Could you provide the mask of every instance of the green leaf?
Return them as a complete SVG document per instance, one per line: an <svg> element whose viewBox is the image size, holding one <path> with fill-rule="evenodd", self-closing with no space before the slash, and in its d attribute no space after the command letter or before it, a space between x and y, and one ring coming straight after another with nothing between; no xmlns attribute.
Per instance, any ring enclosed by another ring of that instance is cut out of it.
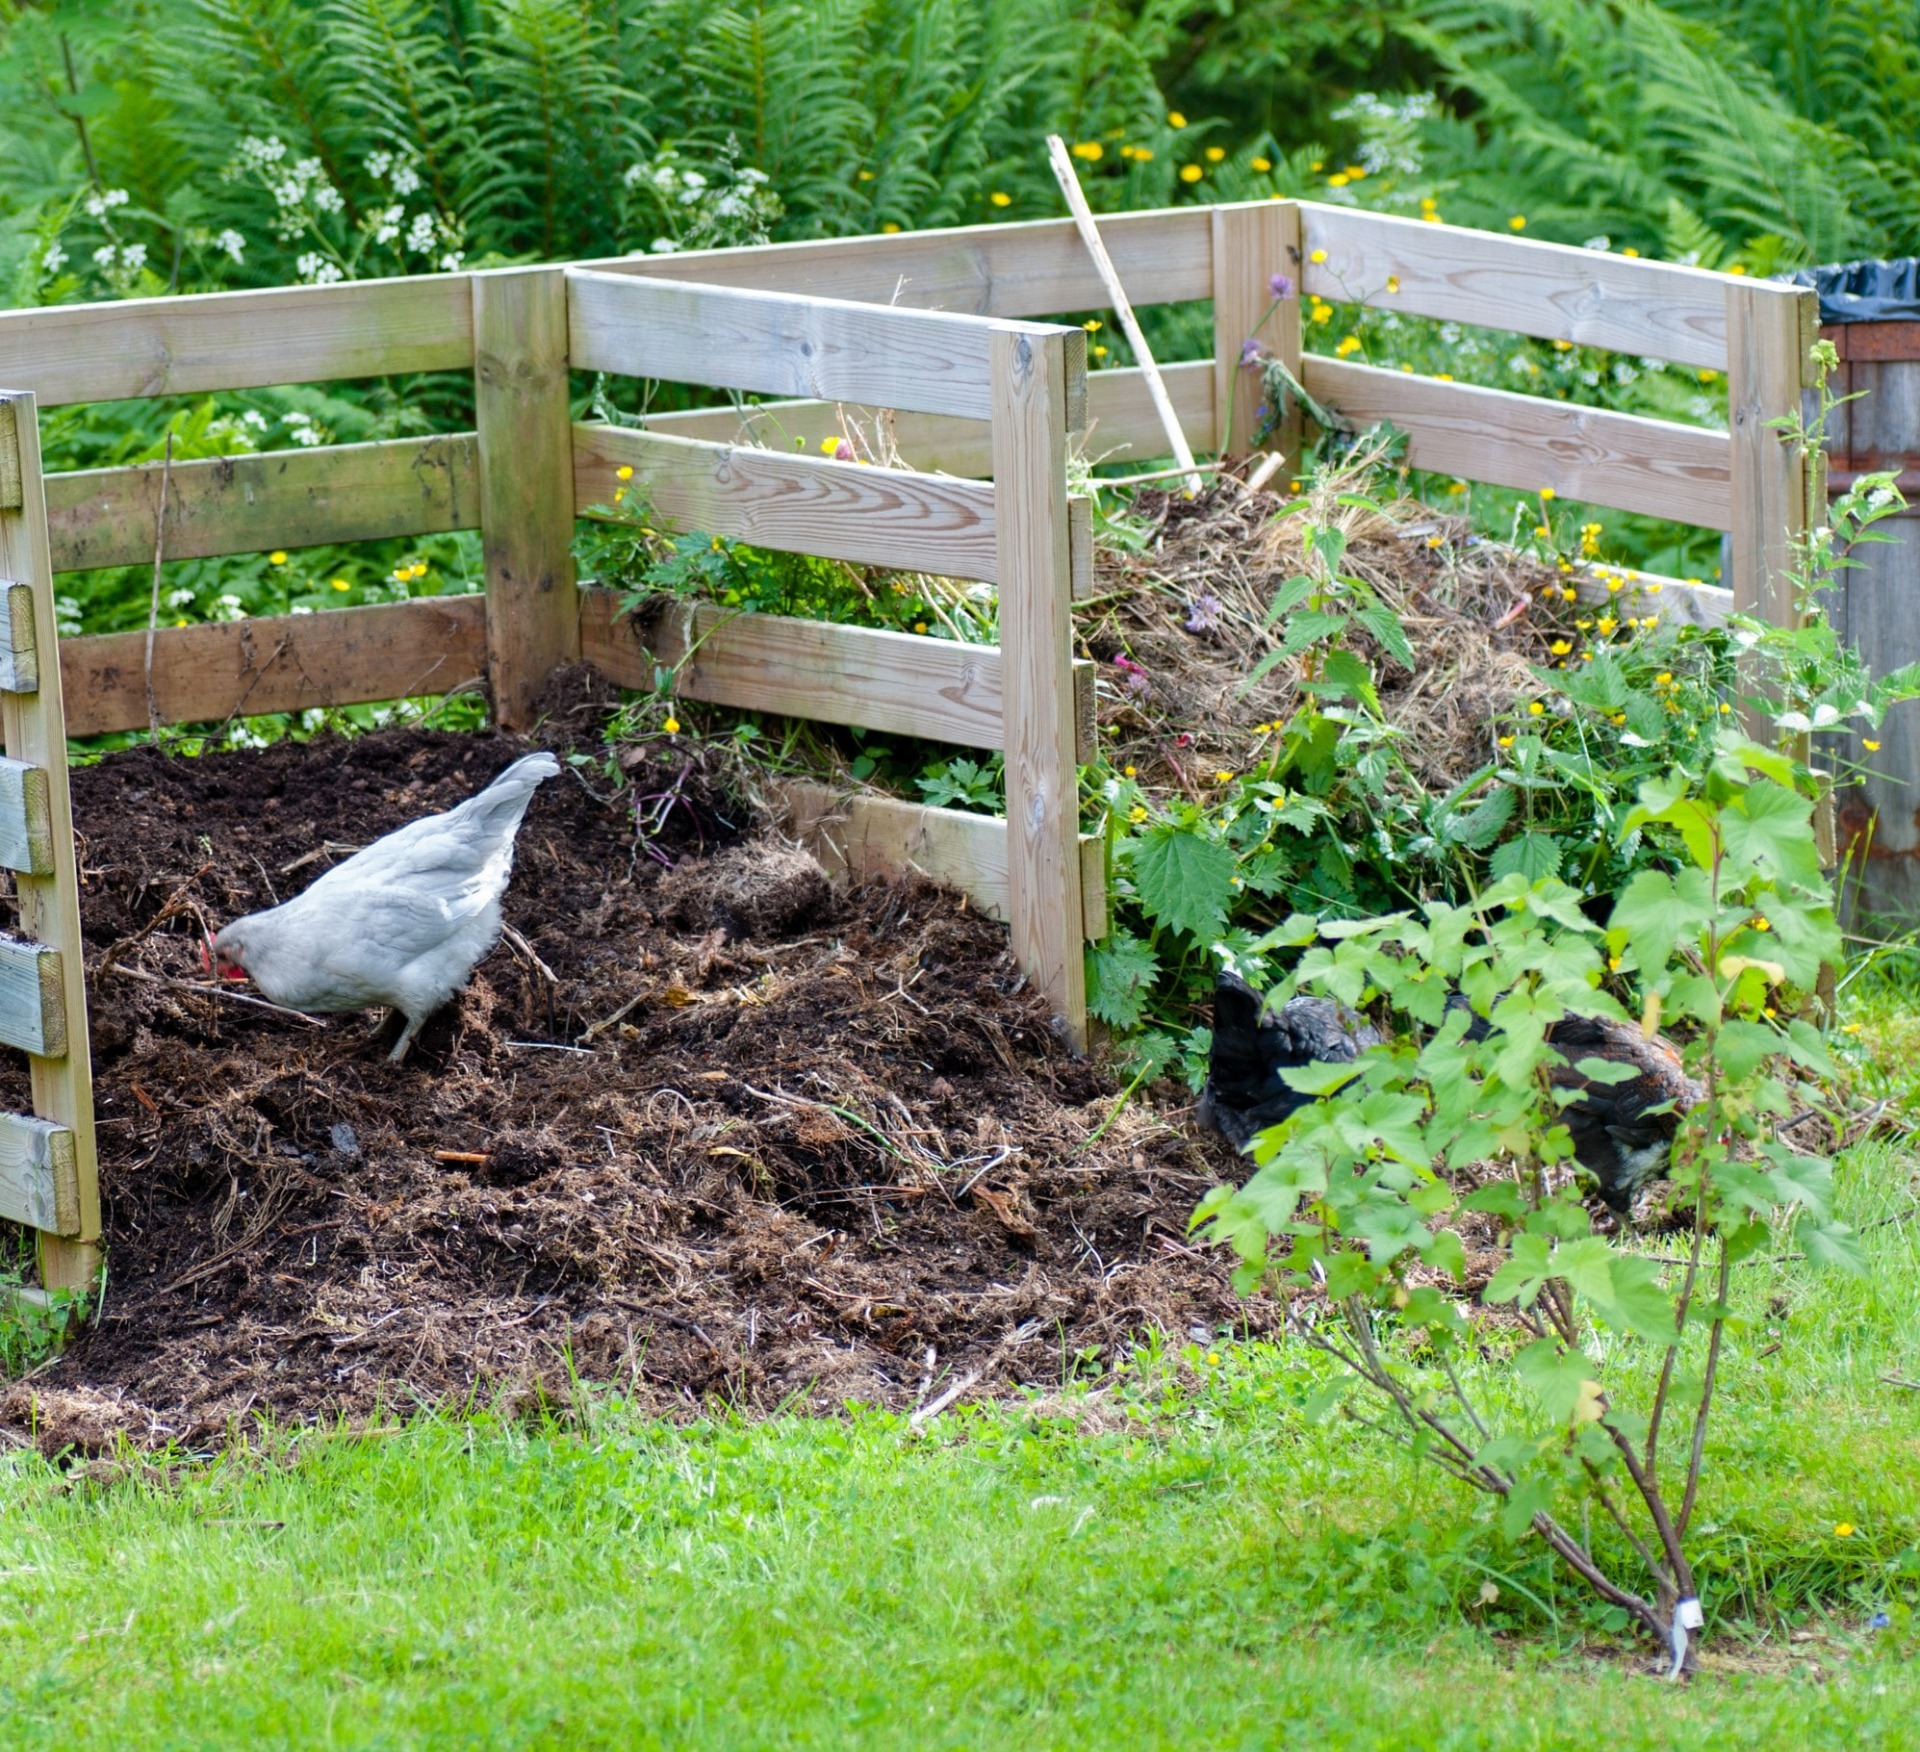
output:
<svg viewBox="0 0 1920 1752"><path fill-rule="evenodd" d="M1130 1030L1137 1026L1159 974L1159 962L1150 946L1123 929L1088 951L1088 1007L1093 1015L1119 1029Z"/></svg>
<svg viewBox="0 0 1920 1752"><path fill-rule="evenodd" d="M1609 920L1609 939L1631 947L1642 971L1658 974L1672 958L1675 942L1696 940L1712 913L1711 889L1703 870L1682 870L1677 877L1646 869L1636 875L1616 901Z"/></svg>
<svg viewBox="0 0 1920 1752"><path fill-rule="evenodd" d="M1413 670L1416 666L1415 658L1399 617L1381 603L1358 610L1355 616L1380 645L1402 668Z"/></svg>
<svg viewBox="0 0 1920 1752"><path fill-rule="evenodd" d="M1574 1062L1573 1070L1590 1083L1610 1085L1633 1080L1639 1073L1633 1066L1615 1061L1586 1057Z"/></svg>
<svg viewBox="0 0 1920 1752"><path fill-rule="evenodd" d="M1519 872L1529 883L1559 876L1563 856L1561 842L1554 836L1544 832L1528 831L1496 847L1489 861L1489 876L1496 880L1510 873Z"/></svg>
<svg viewBox="0 0 1920 1752"><path fill-rule="evenodd" d="M1381 709L1371 669L1357 653L1343 649L1334 649L1327 654L1317 677L1300 683L1302 691L1331 698L1353 698L1358 700L1377 717Z"/></svg>
<svg viewBox="0 0 1920 1752"><path fill-rule="evenodd" d="M1515 808L1515 792L1502 785L1489 794L1471 812L1450 814L1439 825L1442 837L1468 850L1482 850L1493 844L1512 816Z"/></svg>
<svg viewBox="0 0 1920 1752"><path fill-rule="evenodd" d="M1482 1300L1490 1305L1514 1300L1522 1307L1529 1307L1551 1273L1549 1243L1542 1237L1522 1232L1514 1237L1510 1256L1498 1269L1482 1293Z"/></svg>
<svg viewBox="0 0 1920 1752"><path fill-rule="evenodd" d="M1350 1061L1345 1063L1317 1062L1302 1066L1281 1068L1279 1074L1287 1086L1301 1093L1317 1097L1328 1096L1352 1081L1359 1073L1361 1067Z"/></svg>
<svg viewBox="0 0 1920 1752"><path fill-rule="evenodd" d="M1837 1269L1854 1276L1866 1276L1867 1265L1858 1237L1850 1227L1843 1223L1819 1222L1810 1212L1803 1215L1796 1227L1796 1237L1809 1261L1819 1266Z"/></svg>
<svg viewBox="0 0 1920 1752"><path fill-rule="evenodd" d="M1551 1274L1563 1279L1573 1291L1600 1304L1610 1303L1614 1293L1612 1268L1614 1257L1613 1251L1603 1239L1587 1237L1557 1246L1551 1258Z"/></svg>
<svg viewBox="0 0 1920 1752"><path fill-rule="evenodd" d="M1143 832L1132 848L1131 863L1135 891L1148 913L1161 924L1204 940L1216 937L1224 927L1227 908L1232 896L1235 859L1231 849L1191 829L1157 823Z"/></svg>
<svg viewBox="0 0 1920 1752"><path fill-rule="evenodd" d="M1262 626L1269 626L1282 615L1290 613L1313 593L1314 581L1305 575L1295 574L1287 579L1279 588L1262 621Z"/></svg>
<svg viewBox="0 0 1920 1752"><path fill-rule="evenodd" d="M1810 888L1818 887L1821 881L1819 856L1811 826L1811 803L1771 780L1758 780L1728 806L1722 817L1722 833L1728 856L1741 865L1762 870L1781 879Z"/></svg>
<svg viewBox="0 0 1920 1752"><path fill-rule="evenodd" d="M1564 1428L1575 1421L1575 1412L1593 1403L1589 1388L1598 1389L1597 1368L1581 1350L1562 1351L1557 1340L1545 1337L1523 1348L1513 1359L1516 1372L1553 1423Z"/></svg>
<svg viewBox="0 0 1920 1752"><path fill-rule="evenodd" d="M1599 1307L1604 1320L1618 1330L1632 1333L1657 1344L1672 1341L1675 1333L1674 1304L1662 1283L1657 1263L1639 1255L1615 1253L1611 1262L1611 1296Z"/></svg>
<svg viewBox="0 0 1920 1752"><path fill-rule="evenodd" d="M1529 1531L1535 1514L1550 1510L1554 1494L1554 1483L1548 1476L1535 1475L1516 1481L1501 1510L1501 1525L1503 1534L1508 1541L1518 1540Z"/></svg>

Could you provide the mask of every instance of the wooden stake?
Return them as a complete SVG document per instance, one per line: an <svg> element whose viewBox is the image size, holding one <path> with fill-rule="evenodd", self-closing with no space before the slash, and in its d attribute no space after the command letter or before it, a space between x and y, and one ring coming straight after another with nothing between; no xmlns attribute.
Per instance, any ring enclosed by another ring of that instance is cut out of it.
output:
<svg viewBox="0 0 1920 1752"><path fill-rule="evenodd" d="M510 730L530 728L545 681L555 668L579 656L579 613L571 551L574 503L568 397L568 315L565 271L537 268L478 273L472 276L481 522L487 583L488 663L497 722Z"/></svg>
<svg viewBox="0 0 1920 1752"><path fill-rule="evenodd" d="M10 431L12 454L0 463L0 481L19 481L16 507L0 509L0 577L25 590L31 602L38 680L32 692L0 692L0 716L9 757L45 772L51 867L47 873L15 872L20 931L24 937L57 952L61 1006L65 1014L64 1049L59 1056L29 1056L34 1113L71 1133L77 1196L72 1230L65 1236L41 1231L38 1250L44 1288L82 1290L92 1283L99 1267L100 1212L78 888L66 755L66 736L48 530L34 397L26 392L0 392L0 404L11 418L0 422L0 432Z"/></svg>
<svg viewBox="0 0 1920 1752"><path fill-rule="evenodd" d="M1190 496L1200 492L1203 481L1195 470L1195 461L1144 334L1141 330L1117 272L1100 237L1095 218L1080 185L1066 144L1059 135L1048 135L1047 142L1052 167L1082 239L1106 289L1110 304L1128 339L1169 442L1169 451L1186 476L1185 487Z"/></svg>
<svg viewBox="0 0 1920 1752"><path fill-rule="evenodd" d="M1242 456L1251 451L1262 387L1254 362L1242 362L1247 341L1257 341L1263 353L1277 359L1297 383L1302 381L1300 210L1290 201L1219 207L1212 211L1212 248L1215 390L1215 442L1223 456ZM1299 466L1304 423L1298 396L1289 394L1284 412L1275 424L1268 444ZM1277 297L1272 280L1282 273L1295 284L1291 297Z"/></svg>

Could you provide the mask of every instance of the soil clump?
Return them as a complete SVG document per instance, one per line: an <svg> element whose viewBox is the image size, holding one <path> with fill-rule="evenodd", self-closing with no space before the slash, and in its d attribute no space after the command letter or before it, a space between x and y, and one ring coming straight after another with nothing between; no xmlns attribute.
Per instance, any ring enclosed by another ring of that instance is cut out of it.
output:
<svg viewBox="0 0 1920 1752"><path fill-rule="evenodd" d="M408 729L186 759L139 747L74 773L110 1279L104 1306L52 1364L0 1389L0 1433L48 1447L221 1446L255 1418L360 1420L430 1406L566 1399L571 1378L610 1383L657 1411L926 1403L960 1382L973 1395L1109 1363L1148 1331L1271 1325L1279 1310L1234 1296L1226 1258L1188 1246L1185 1223L1196 1199L1234 1160L1181 1113L1131 1102L1090 1147L1119 1090L1106 1070L1067 1053L1009 957L1005 930L930 883L830 889L814 861L764 833L705 753L667 738L608 752L597 740L607 701L557 699L550 738L583 753L532 802L504 910L511 933L400 1066L385 1063L370 1016L305 1022L199 991L202 932L288 895L377 835L469 796L529 745L509 736ZM24 1064L0 1070L0 1100L26 1103Z"/></svg>

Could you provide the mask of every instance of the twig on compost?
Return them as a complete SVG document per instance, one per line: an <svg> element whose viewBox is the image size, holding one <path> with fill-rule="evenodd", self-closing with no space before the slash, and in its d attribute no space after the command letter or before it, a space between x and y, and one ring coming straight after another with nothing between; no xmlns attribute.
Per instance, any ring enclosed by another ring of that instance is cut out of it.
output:
<svg viewBox="0 0 1920 1752"><path fill-rule="evenodd" d="M303 1012L278 1005L266 1000L219 985L185 981L153 973L143 969L118 964L101 969L121 976L191 994L218 997L229 1001L256 1008L318 1028L325 1028L325 1022Z"/></svg>
<svg viewBox="0 0 1920 1752"><path fill-rule="evenodd" d="M102 956L96 975L112 970L121 958L161 926L187 907L186 895L189 889L214 866L210 859L176 888L149 922L134 933L111 944Z"/></svg>
<svg viewBox="0 0 1920 1752"><path fill-rule="evenodd" d="M643 991L632 998L611 1014L591 1026L576 1040L583 1047L604 1031L620 1022L646 999L649 994Z"/></svg>

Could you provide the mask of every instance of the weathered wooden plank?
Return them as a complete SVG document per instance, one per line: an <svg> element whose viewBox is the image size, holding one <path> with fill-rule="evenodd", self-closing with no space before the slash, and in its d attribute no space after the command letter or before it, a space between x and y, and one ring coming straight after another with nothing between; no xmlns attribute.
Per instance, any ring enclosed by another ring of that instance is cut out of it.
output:
<svg viewBox="0 0 1920 1752"><path fill-rule="evenodd" d="M1312 394L1356 427L1387 419L1409 436L1408 460L1418 468L1530 491L1551 487L1558 496L1710 528L1728 529L1732 518L1729 439L1723 433L1308 355L1304 380Z"/></svg>
<svg viewBox="0 0 1920 1752"><path fill-rule="evenodd" d="M478 451L474 434L457 434L173 463L167 485L166 559L172 560L383 539L479 526ZM55 571L81 571L152 562L163 464L52 474L46 484Z"/></svg>
<svg viewBox="0 0 1920 1752"><path fill-rule="evenodd" d="M994 325L988 319L747 289L706 286L578 270L567 271L573 367L774 395L862 403L980 419L989 417L988 348ZM1033 333L1069 334L1084 379L1085 334L1031 324Z"/></svg>
<svg viewBox="0 0 1920 1752"><path fill-rule="evenodd" d="M1797 622L1790 571L1792 540L1807 527L1807 476L1790 438L1770 423L1798 411L1811 368L1808 354L1817 329L1817 296L1813 291L1775 285L1730 282L1724 295L1731 351L1728 367L1731 500L1729 583L1739 611L1786 627Z"/></svg>
<svg viewBox="0 0 1920 1752"><path fill-rule="evenodd" d="M583 655L619 686L652 689L656 666L678 667L677 692L688 699L982 748L1004 747L1001 649L798 618L733 612L710 604L669 604L642 628L619 612L619 592L590 588L581 593ZM1093 665L1083 660L1075 665L1066 691L1076 727L1078 759L1091 759Z"/></svg>
<svg viewBox="0 0 1920 1752"><path fill-rule="evenodd" d="M53 848L47 774L44 769L0 756L0 866L36 875L47 875L53 872Z"/></svg>
<svg viewBox="0 0 1920 1752"><path fill-rule="evenodd" d="M0 1218L62 1237L77 1234L80 1221L80 1199L74 1137L69 1128L37 1117L0 1113Z"/></svg>
<svg viewBox="0 0 1920 1752"><path fill-rule="evenodd" d="M34 692L39 684L39 664L35 633L34 595L29 585L0 579L0 691L25 694Z"/></svg>
<svg viewBox="0 0 1920 1752"><path fill-rule="evenodd" d="M1251 448L1261 396L1258 362L1242 362L1249 343L1283 362L1297 378L1300 371L1300 297L1277 299L1270 282L1281 274L1298 287L1300 268L1300 208L1291 201L1214 208L1212 212L1215 444L1225 455L1244 456ZM1291 406L1271 445L1291 458L1299 455L1301 424L1299 410Z"/></svg>
<svg viewBox="0 0 1920 1752"><path fill-rule="evenodd" d="M796 294L1008 318L1025 318L1104 309L1107 297L1070 220L1044 220L767 246L603 259L577 265L603 272L777 290ZM1212 292L1207 259L1208 211L1197 207L1101 215L1100 231L1134 306L1210 298Z"/></svg>
<svg viewBox="0 0 1920 1752"><path fill-rule="evenodd" d="M23 487L19 470L19 454L15 412L11 403L0 402L0 510L18 510L22 504Z"/></svg>
<svg viewBox="0 0 1920 1752"><path fill-rule="evenodd" d="M468 368L473 359L469 275L447 275L0 311L0 382L33 390L43 406Z"/></svg>
<svg viewBox="0 0 1920 1752"><path fill-rule="evenodd" d="M565 273L558 269L512 269L474 275L473 304L481 520L486 578L488 669L496 720L507 729L527 729L535 721L541 692L554 669L579 657L579 621L573 569L573 459L568 397L568 293Z"/></svg>
<svg viewBox="0 0 1920 1752"><path fill-rule="evenodd" d="M815 554L853 563L992 583L997 575L992 487L987 483L849 463L749 446L733 446L601 424L574 426L575 507L583 514L596 506L611 506L623 485L666 525L785 551ZM1092 582L1091 506L1078 498L1070 509L1076 595L1089 594Z"/></svg>
<svg viewBox="0 0 1920 1752"><path fill-rule="evenodd" d="M1304 290L1333 302L1364 302L1379 309L1469 324L1715 369L1726 369L1729 357L1725 296L1730 277L1707 271L1317 203L1301 203Z"/></svg>
<svg viewBox="0 0 1920 1752"><path fill-rule="evenodd" d="M237 714L255 715L445 693L479 682L486 670L485 598L474 595L159 630L155 637L153 678L156 708L162 723L223 721ZM84 736L143 727L148 723L144 674L146 633L138 631L64 640L60 658L70 705L66 721L70 735Z"/></svg>
<svg viewBox="0 0 1920 1752"><path fill-rule="evenodd" d="M994 333L992 351L994 479L1000 549L1000 625L1002 634L1010 927L1015 958L1053 1005L1071 1042L1084 1048L1087 1032L1078 806L1079 731L1074 711L1070 563L1066 510L1067 354L1061 337L1008 328Z"/></svg>
<svg viewBox="0 0 1920 1752"><path fill-rule="evenodd" d="M0 1043L43 1057L58 1058L66 1054L68 1041L60 952L50 946L0 934Z"/></svg>
<svg viewBox="0 0 1920 1752"><path fill-rule="evenodd" d="M33 397L25 392L0 392L12 404L22 492L18 510L0 510L0 575L27 585L42 659L34 693L0 693L0 723L7 755L46 774L51 870L15 873L17 926L26 940L13 960L31 962L41 990L38 1048L28 1043L32 1106L38 1116L66 1128L72 1136L77 1189L77 1214L56 1233L40 1231L38 1250L42 1286L50 1290L83 1288L93 1281L99 1265L100 1208L78 878L67 771L67 733L37 415Z"/></svg>
<svg viewBox="0 0 1920 1752"><path fill-rule="evenodd" d="M922 805L869 793L845 794L811 781L789 781L778 788L786 810L785 831L809 847L833 876L869 877L920 874L958 889L984 914L1003 923L1009 918L1006 819ZM1080 836L1085 939L1099 942L1108 929L1103 846L1099 835Z"/></svg>
<svg viewBox="0 0 1920 1752"><path fill-rule="evenodd" d="M849 424L866 435L880 434L883 452L890 446L906 466L923 471L984 478L992 474L990 426L986 420L878 409L868 406L809 400L768 402L741 409L731 407L656 414L647 418L648 431L718 442L749 442L776 449L818 453L823 441L845 435ZM1165 455L1165 443L1140 371L1129 368L1087 373L1088 410L1083 450L1100 462L1145 461ZM1205 447L1214 442L1213 364L1208 360L1162 364L1161 373L1190 444Z"/></svg>

